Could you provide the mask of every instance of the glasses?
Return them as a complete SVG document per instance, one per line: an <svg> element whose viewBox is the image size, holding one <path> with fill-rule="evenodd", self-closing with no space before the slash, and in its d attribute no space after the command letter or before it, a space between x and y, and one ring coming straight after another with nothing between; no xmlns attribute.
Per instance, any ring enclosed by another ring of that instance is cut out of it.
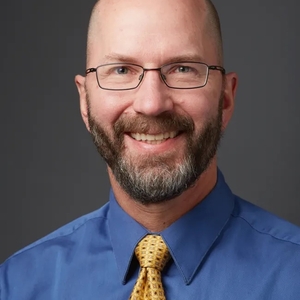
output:
<svg viewBox="0 0 300 300"><path fill-rule="evenodd" d="M100 88L106 90L114 90L118 91L123 90L129 90L137 88L141 83L144 77L146 71L158 71L162 80L169 88L178 89L195 89L204 87L207 83L210 70L215 70L219 71L223 74L225 74L225 70L222 66L209 65L199 62L181 61L183 62L178 62L166 64L158 68L152 68L148 69L136 64L122 63L113 63L100 65L95 68L90 68L85 71L86 75L93 72L96 72L97 81Z"/></svg>

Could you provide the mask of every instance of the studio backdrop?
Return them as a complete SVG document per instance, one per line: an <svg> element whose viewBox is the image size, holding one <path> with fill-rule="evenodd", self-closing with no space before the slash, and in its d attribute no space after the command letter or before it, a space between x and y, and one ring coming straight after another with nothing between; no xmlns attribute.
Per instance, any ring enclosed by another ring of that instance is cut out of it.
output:
<svg viewBox="0 0 300 300"><path fill-rule="evenodd" d="M83 74L85 69L85 51L88 20L94 1L72 1L17 0L2 2L0 11L1 33L1 87L0 92L1 108L0 205L0 262L14 252L75 218L98 208L108 200L109 186L105 164L99 156L82 122L79 111L79 101L73 78L78 73ZM235 71L239 74L239 85L234 116L222 141L218 156L220 167L233 191L240 196L300 226L299 154L300 128L299 39L300 33L299 0L254 0L250 1L230 0L214 0L221 18L225 53L225 67L228 72Z"/></svg>

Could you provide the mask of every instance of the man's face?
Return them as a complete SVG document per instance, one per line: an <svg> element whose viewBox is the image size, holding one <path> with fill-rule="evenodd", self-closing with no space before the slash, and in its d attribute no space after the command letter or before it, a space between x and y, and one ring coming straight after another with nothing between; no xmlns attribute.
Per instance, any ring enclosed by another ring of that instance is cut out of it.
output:
<svg viewBox="0 0 300 300"><path fill-rule="evenodd" d="M170 89L162 81L157 71L148 71L139 87L135 90L123 91L109 91L100 89L97 83L95 74L88 74L85 84L86 105L82 104L83 115L99 152L105 159L115 178L123 189L134 199L143 203L158 203L175 197L191 186L205 170L214 156L222 133L223 119L222 74L216 71L211 72L206 86L199 89L184 90ZM118 62L135 63L147 68L156 68L170 62L187 60L204 62L208 64L218 64L217 52L204 29L204 7L183 4L179 1L170 0L164 1L104 1L100 6L97 28L94 32L89 46L88 67L95 67L101 64Z"/></svg>

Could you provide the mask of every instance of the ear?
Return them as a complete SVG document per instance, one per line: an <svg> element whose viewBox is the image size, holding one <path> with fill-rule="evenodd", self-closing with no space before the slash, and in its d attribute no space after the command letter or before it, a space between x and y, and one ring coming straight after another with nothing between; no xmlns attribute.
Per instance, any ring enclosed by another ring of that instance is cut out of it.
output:
<svg viewBox="0 0 300 300"><path fill-rule="evenodd" d="M223 128L224 130L227 126L232 116L234 110L234 106L236 93L237 88L238 80L237 74L232 72L225 75L224 83L223 100Z"/></svg>
<svg viewBox="0 0 300 300"><path fill-rule="evenodd" d="M85 84L86 77L80 75L76 75L75 78L75 83L77 87L79 95L80 103L80 110L82 118L88 131L90 131L88 119L88 102L86 89Z"/></svg>

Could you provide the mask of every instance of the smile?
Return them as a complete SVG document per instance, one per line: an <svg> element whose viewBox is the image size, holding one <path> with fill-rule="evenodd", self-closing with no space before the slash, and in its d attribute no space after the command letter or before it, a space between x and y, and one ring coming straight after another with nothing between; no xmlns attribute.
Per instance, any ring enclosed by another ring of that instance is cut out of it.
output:
<svg viewBox="0 0 300 300"><path fill-rule="evenodd" d="M134 139L138 141L140 141L152 143L160 143L170 138L174 138L178 133L175 131L171 131L173 132L169 132L157 134L156 135L139 133L130 133L130 136Z"/></svg>

